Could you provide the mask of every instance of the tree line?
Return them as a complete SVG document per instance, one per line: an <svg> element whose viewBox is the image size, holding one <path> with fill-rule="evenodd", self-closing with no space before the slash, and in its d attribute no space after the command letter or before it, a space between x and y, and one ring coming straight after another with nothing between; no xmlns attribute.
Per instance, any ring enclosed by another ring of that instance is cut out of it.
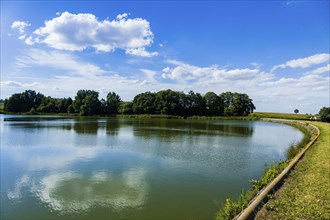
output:
<svg viewBox="0 0 330 220"><path fill-rule="evenodd" d="M208 92L204 95L191 91L187 93L170 90L164 90L157 92L146 92L136 95L132 101L125 102L121 100L120 96L114 92L109 92L105 99L99 99L99 93L93 90L79 90L74 99L70 98L57 98L47 97L40 93L30 90L26 90L25 92L13 94L10 98L6 99L4 103L4 110L7 112L24 113L28 112L33 113L69 113L78 114L83 116L98 115L133 114L161 114L183 116L201 115L214 116L245 116L252 112L255 108L254 104L247 94L229 92L225 92L218 95L213 92Z"/></svg>
<svg viewBox="0 0 330 220"><path fill-rule="evenodd" d="M324 122L330 122L330 107L322 107L319 112L320 120Z"/></svg>

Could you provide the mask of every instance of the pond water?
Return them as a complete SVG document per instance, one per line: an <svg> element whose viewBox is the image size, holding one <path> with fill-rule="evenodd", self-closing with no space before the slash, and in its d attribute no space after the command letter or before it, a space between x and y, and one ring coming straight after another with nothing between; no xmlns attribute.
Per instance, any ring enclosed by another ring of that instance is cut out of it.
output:
<svg viewBox="0 0 330 220"><path fill-rule="evenodd" d="M303 138L303 133L296 129L287 125L254 121L250 122L240 121L213 121L158 119L76 118L66 118L46 116L21 116L1 115L1 219L179 219L211 219L227 197L236 198L243 188L247 189L251 186L249 180L259 178L267 165L285 158L287 149L290 143L298 141Z"/></svg>

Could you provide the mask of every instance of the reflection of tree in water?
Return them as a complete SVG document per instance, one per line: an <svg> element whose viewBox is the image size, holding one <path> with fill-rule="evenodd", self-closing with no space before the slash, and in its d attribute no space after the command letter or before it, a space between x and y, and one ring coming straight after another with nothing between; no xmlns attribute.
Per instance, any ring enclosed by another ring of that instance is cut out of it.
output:
<svg viewBox="0 0 330 220"><path fill-rule="evenodd" d="M84 118L86 119L76 119L73 128L77 133L82 134L97 134L98 130L101 129L105 129L108 136L109 135L118 135L119 129L122 125L122 124L119 120L114 118L108 119L88 119Z"/></svg>
<svg viewBox="0 0 330 220"><path fill-rule="evenodd" d="M14 123L9 123L10 126L14 128L35 129L43 129L45 128L50 129L71 130L72 126L71 119L67 118L59 117L41 116L37 117L29 116L31 117L27 117L23 116L25 117L13 117L5 118L4 121L11 122L16 122Z"/></svg>
<svg viewBox="0 0 330 220"><path fill-rule="evenodd" d="M97 134L97 132L99 128L99 121L98 123L97 119L93 120L81 119L76 119L73 126L74 131L79 134Z"/></svg>
<svg viewBox="0 0 330 220"><path fill-rule="evenodd" d="M247 125L237 124L215 123L205 121L201 122L180 120L150 120L146 121L134 121L132 125L134 127L133 131L135 136L139 136L147 138L156 137L179 137L183 135L204 136L206 135L215 136L219 135L224 136L252 136L254 130L252 125L246 124Z"/></svg>
<svg viewBox="0 0 330 220"><path fill-rule="evenodd" d="M212 170L240 169L245 166L249 153L249 141L254 132L253 123L249 122L227 122L205 121L173 120L146 120L142 121L136 121L132 123L134 135L144 140L143 150L149 151L161 158L170 158L196 166L195 169L202 169L197 172L206 169L213 172ZM241 153L237 154L227 148L226 146L247 153Z"/></svg>
<svg viewBox="0 0 330 220"><path fill-rule="evenodd" d="M105 125L106 127L106 133L109 135L114 136L118 135L119 127L120 129L121 125L119 121L117 120L119 119L109 119L111 120L107 120Z"/></svg>

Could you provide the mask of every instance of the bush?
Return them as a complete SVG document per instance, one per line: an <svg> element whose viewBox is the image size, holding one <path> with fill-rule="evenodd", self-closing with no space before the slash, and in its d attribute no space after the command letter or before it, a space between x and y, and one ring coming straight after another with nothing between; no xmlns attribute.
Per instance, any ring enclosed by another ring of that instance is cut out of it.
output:
<svg viewBox="0 0 330 220"><path fill-rule="evenodd" d="M319 112L320 118L321 121L326 122L330 122L330 107L325 107L321 108Z"/></svg>

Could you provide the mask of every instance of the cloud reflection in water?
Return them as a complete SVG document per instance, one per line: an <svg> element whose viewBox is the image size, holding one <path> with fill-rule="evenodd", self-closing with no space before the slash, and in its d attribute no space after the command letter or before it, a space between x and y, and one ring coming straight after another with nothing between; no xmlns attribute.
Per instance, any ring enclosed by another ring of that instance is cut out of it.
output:
<svg viewBox="0 0 330 220"><path fill-rule="evenodd" d="M141 208L146 202L148 194L148 185L146 181L146 171L142 168L134 168L115 175L102 171L93 173L90 177L71 172L55 173L43 177L38 181L25 175L17 181L15 188L7 193L10 200L20 199L22 187L30 187L30 190L33 195L48 206L52 210L62 214L67 214L87 212L93 207L98 207L109 208L116 212L127 208L134 209Z"/></svg>

